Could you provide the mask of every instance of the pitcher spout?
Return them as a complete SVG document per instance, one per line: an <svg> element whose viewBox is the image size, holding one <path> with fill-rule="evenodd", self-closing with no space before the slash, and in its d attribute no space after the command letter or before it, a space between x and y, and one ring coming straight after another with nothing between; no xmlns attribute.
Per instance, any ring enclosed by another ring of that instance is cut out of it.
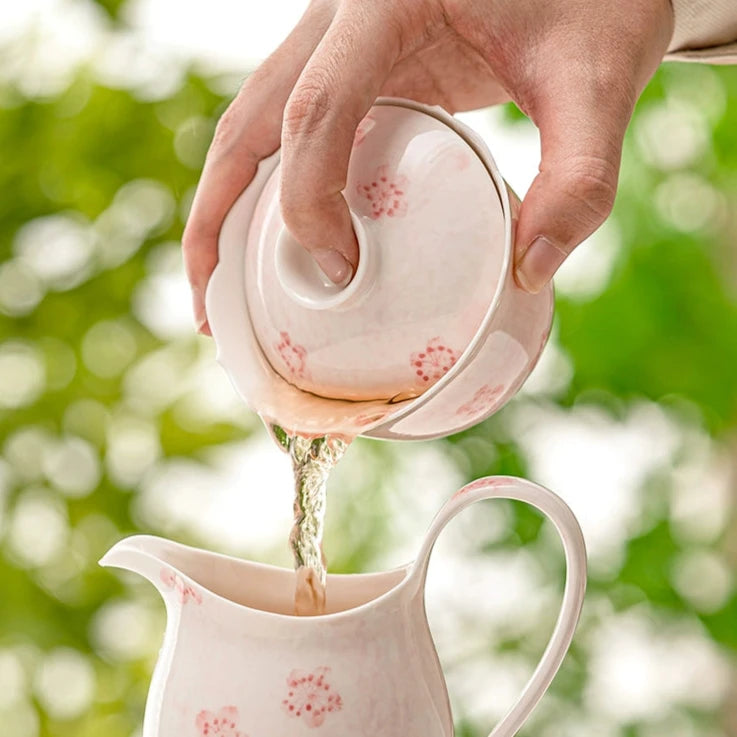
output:
<svg viewBox="0 0 737 737"><path fill-rule="evenodd" d="M119 541L99 560L99 565L106 567L114 567L134 572L149 580L159 591L164 596L181 578L181 574L170 563L167 547L175 547L168 541L151 535L135 535Z"/></svg>

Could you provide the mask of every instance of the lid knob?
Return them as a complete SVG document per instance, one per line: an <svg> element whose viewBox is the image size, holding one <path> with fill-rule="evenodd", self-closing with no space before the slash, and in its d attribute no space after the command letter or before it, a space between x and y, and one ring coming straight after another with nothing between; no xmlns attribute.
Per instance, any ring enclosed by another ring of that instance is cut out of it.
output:
<svg viewBox="0 0 737 737"><path fill-rule="evenodd" d="M313 310L334 310L351 302L368 286L372 260L372 251L367 242L367 234L358 216L351 212L351 217L359 252L359 262L352 279L336 284L327 277L307 250L301 246L284 225L280 231L274 249L274 266L277 279L285 294L295 302L303 307Z"/></svg>

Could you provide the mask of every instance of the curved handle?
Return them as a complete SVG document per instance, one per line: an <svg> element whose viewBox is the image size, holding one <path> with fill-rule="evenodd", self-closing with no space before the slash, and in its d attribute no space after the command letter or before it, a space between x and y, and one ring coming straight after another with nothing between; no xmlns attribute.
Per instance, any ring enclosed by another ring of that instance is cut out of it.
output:
<svg viewBox="0 0 737 737"><path fill-rule="evenodd" d="M554 493L530 481L513 477L498 476L480 479L461 488L445 505L434 519L410 575L419 586L423 586L431 552L440 533L451 519L468 506L480 501L495 498L521 501L534 506L553 522L562 540L567 568L565 586L561 608L554 630L540 661L517 701L491 732L489 737L511 737L520 729L551 683L569 648L583 604L587 571L585 542L579 524L569 507Z"/></svg>

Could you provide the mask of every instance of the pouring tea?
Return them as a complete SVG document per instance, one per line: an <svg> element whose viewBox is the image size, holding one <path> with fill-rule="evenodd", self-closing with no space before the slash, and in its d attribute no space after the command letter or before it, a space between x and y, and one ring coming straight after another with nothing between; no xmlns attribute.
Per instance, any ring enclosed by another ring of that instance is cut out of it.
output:
<svg viewBox="0 0 737 737"><path fill-rule="evenodd" d="M552 315L552 287L534 296L518 288L512 276L512 224L520 203L499 174L483 140L445 111L406 100L379 99L357 130L344 192L360 251L357 271L349 284L334 285L284 226L279 204L281 168L279 151L260 163L255 177L233 205L219 235L219 259L207 288L207 312L219 359L239 393L263 419L279 445L290 454L295 476L295 523L290 540L299 576L295 600L298 611L320 613L326 568L321 546L327 475L336 458L335 449L359 434L390 439L414 439L446 435L473 425L499 409L514 395L544 347Z"/></svg>
<svg viewBox="0 0 737 737"><path fill-rule="evenodd" d="M562 539L567 568L562 607L547 649L521 696L491 733L492 737L512 737L549 686L569 646L582 607L586 567L583 537L571 510L551 492L528 481L509 477L484 478L461 488L436 516L413 564L383 574L327 575L322 540L328 474L355 435L404 440L441 437L474 425L502 407L518 390L544 349L552 317L552 287L533 295L518 288L512 276L512 223L520 204L499 174L485 144L471 131L442 110L403 100L378 100L356 135L345 192L360 250L358 269L349 285L332 285L285 228L279 212L279 151L260 163L255 177L233 206L219 234L219 260L207 289L207 314L220 361L246 403L261 415L275 440L289 454L295 477L295 523L290 539L296 570L290 571L191 548L151 536L131 537L115 545L100 563L139 572L157 587L167 604L167 627L146 706L143 737L296 737L317 731L326 737L452 737L453 723L444 680L425 615L424 584L432 547L445 524L468 505L488 499L515 499L535 506L552 520Z"/></svg>
<svg viewBox="0 0 737 737"><path fill-rule="evenodd" d="M117 543L100 563L137 572L155 584L165 600L167 612L166 632L149 693L142 737L267 737L318 734L324 737L452 737L453 723L445 683L425 615L424 583L433 546L445 525L462 510L485 499L512 499L533 505L552 521L562 540L567 569L561 609L552 636L539 663L517 701L492 731L489 737L511 737L520 728L550 684L569 647L583 603L586 575L586 557L582 533L570 509L554 493L528 481L510 477L489 477L464 486L446 503L431 525L414 563L387 573L328 575L326 615L302 618L292 614L295 572L200 550L151 536L134 536Z"/></svg>

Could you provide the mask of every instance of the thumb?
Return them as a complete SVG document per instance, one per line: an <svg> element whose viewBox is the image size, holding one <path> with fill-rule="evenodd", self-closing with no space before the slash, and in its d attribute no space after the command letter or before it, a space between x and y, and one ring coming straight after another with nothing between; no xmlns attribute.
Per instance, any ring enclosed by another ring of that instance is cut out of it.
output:
<svg viewBox="0 0 737 737"><path fill-rule="evenodd" d="M539 171L522 205L517 226L515 248L515 278L519 285L528 292L537 293L544 287L574 248L598 228L610 213L615 199L624 134L632 112L632 104L592 104L593 96L583 100L576 94L568 100L559 98L541 107L535 116L541 132L542 156Z"/></svg>

